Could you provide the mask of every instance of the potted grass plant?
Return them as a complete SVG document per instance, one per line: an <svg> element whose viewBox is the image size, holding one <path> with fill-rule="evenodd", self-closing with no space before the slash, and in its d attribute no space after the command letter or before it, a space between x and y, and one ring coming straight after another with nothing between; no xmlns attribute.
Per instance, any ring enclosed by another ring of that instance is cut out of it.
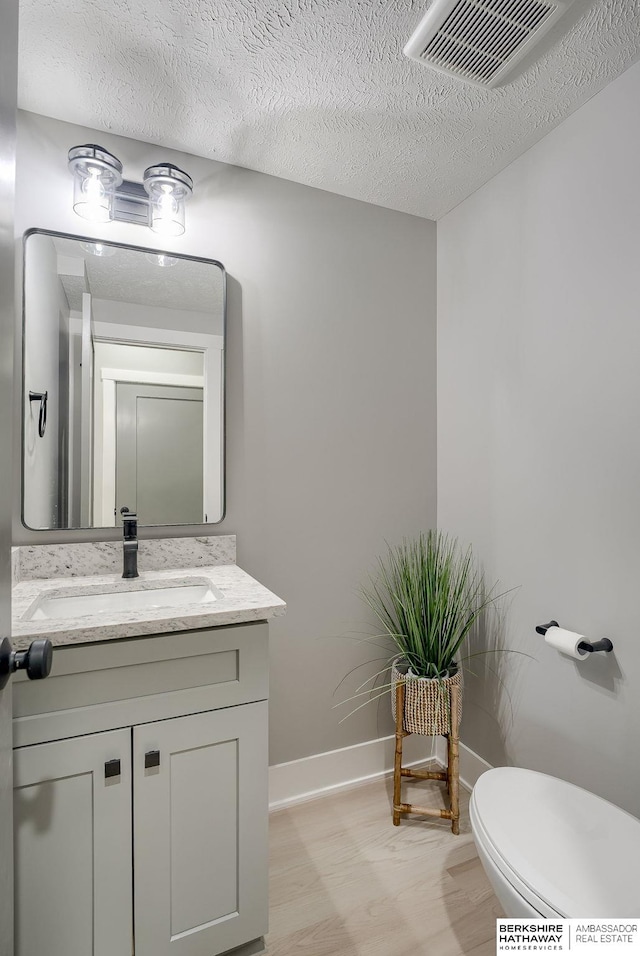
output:
<svg viewBox="0 0 640 956"><path fill-rule="evenodd" d="M433 530L394 547L388 546L387 555L379 560L378 573L361 592L394 649L391 671L392 710L395 717L397 683L404 682L404 704L403 727L406 732L431 735L448 734L451 729L451 692L453 687L462 688L461 649L472 628L484 610L499 598L494 589L486 592L483 576L474 559L471 549L461 550L456 540L442 532ZM458 707L458 722L462 710Z"/></svg>

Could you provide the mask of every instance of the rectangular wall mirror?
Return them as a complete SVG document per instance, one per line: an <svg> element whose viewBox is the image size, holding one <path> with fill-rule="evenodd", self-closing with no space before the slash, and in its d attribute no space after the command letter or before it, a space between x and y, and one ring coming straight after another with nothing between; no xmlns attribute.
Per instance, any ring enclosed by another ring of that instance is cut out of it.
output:
<svg viewBox="0 0 640 956"><path fill-rule="evenodd" d="M224 516L224 371L226 276L220 262L30 229L24 243L23 406L22 513L24 526L36 530L116 527L121 524L121 508L136 512L142 526L217 523Z"/></svg>

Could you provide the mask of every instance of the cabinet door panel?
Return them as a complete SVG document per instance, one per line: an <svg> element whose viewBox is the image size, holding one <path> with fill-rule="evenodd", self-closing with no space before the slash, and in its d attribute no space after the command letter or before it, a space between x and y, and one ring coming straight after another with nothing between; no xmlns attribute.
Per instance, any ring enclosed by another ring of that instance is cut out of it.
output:
<svg viewBox="0 0 640 956"><path fill-rule="evenodd" d="M14 752L14 807L16 911L16 956L89 956L130 956L132 949L131 830L131 737L128 729L19 749ZM105 761L119 759L121 774L105 778Z"/></svg>
<svg viewBox="0 0 640 956"><path fill-rule="evenodd" d="M171 934L177 936L189 932L195 927L232 916L239 910L237 878L237 794L238 740L226 740L203 747L172 754L170 775L171 831ZM216 804L212 813L211 799L214 793ZM206 821L206 826L197 825L196 821Z"/></svg>
<svg viewBox="0 0 640 956"><path fill-rule="evenodd" d="M261 702L134 727L134 841L136 956L213 956L261 936L267 931L267 703ZM144 769L145 753L159 751L160 766Z"/></svg>

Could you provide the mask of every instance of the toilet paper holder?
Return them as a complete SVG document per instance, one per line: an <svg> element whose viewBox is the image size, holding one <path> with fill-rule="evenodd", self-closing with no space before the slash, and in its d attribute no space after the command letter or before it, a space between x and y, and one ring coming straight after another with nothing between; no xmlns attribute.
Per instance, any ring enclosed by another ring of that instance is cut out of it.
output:
<svg viewBox="0 0 640 956"><path fill-rule="evenodd" d="M604 638L595 642L582 641L578 646L578 649L585 652L596 652L601 651L610 652L614 648L612 643L608 638ZM557 621L551 620L548 624L536 626L536 632L544 637L549 627L560 627Z"/></svg>

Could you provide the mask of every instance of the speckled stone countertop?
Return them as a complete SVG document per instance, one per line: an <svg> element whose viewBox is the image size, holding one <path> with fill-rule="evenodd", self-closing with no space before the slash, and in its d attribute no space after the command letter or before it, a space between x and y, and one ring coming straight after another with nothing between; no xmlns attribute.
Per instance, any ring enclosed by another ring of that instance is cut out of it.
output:
<svg viewBox="0 0 640 956"><path fill-rule="evenodd" d="M19 548L14 555L15 581L12 597L12 642L16 650L26 649L34 638L48 637L55 646L93 642L264 620L284 613L287 604L233 563L215 563L219 560L235 560L235 541L232 536L218 536L219 547L213 547L208 539L190 539L191 544L173 549L168 545L151 547L152 542L140 542L139 578L131 580L122 579L121 571L105 573L104 565L105 549L109 560L122 552L121 546L112 554L111 542L100 545L59 545ZM155 606L137 610L102 610L98 613L65 619L29 619L33 606L45 596L74 596L183 586L189 584L209 584L220 596L212 603L198 603L175 606ZM145 544L149 564L153 569L145 571ZM181 562L177 568L166 567L173 562ZM198 540L204 543L200 549L194 544ZM88 573L96 566L101 573ZM98 555L91 560L91 549ZM201 563L208 558L212 562L207 565ZM181 543L188 539L172 539Z"/></svg>

